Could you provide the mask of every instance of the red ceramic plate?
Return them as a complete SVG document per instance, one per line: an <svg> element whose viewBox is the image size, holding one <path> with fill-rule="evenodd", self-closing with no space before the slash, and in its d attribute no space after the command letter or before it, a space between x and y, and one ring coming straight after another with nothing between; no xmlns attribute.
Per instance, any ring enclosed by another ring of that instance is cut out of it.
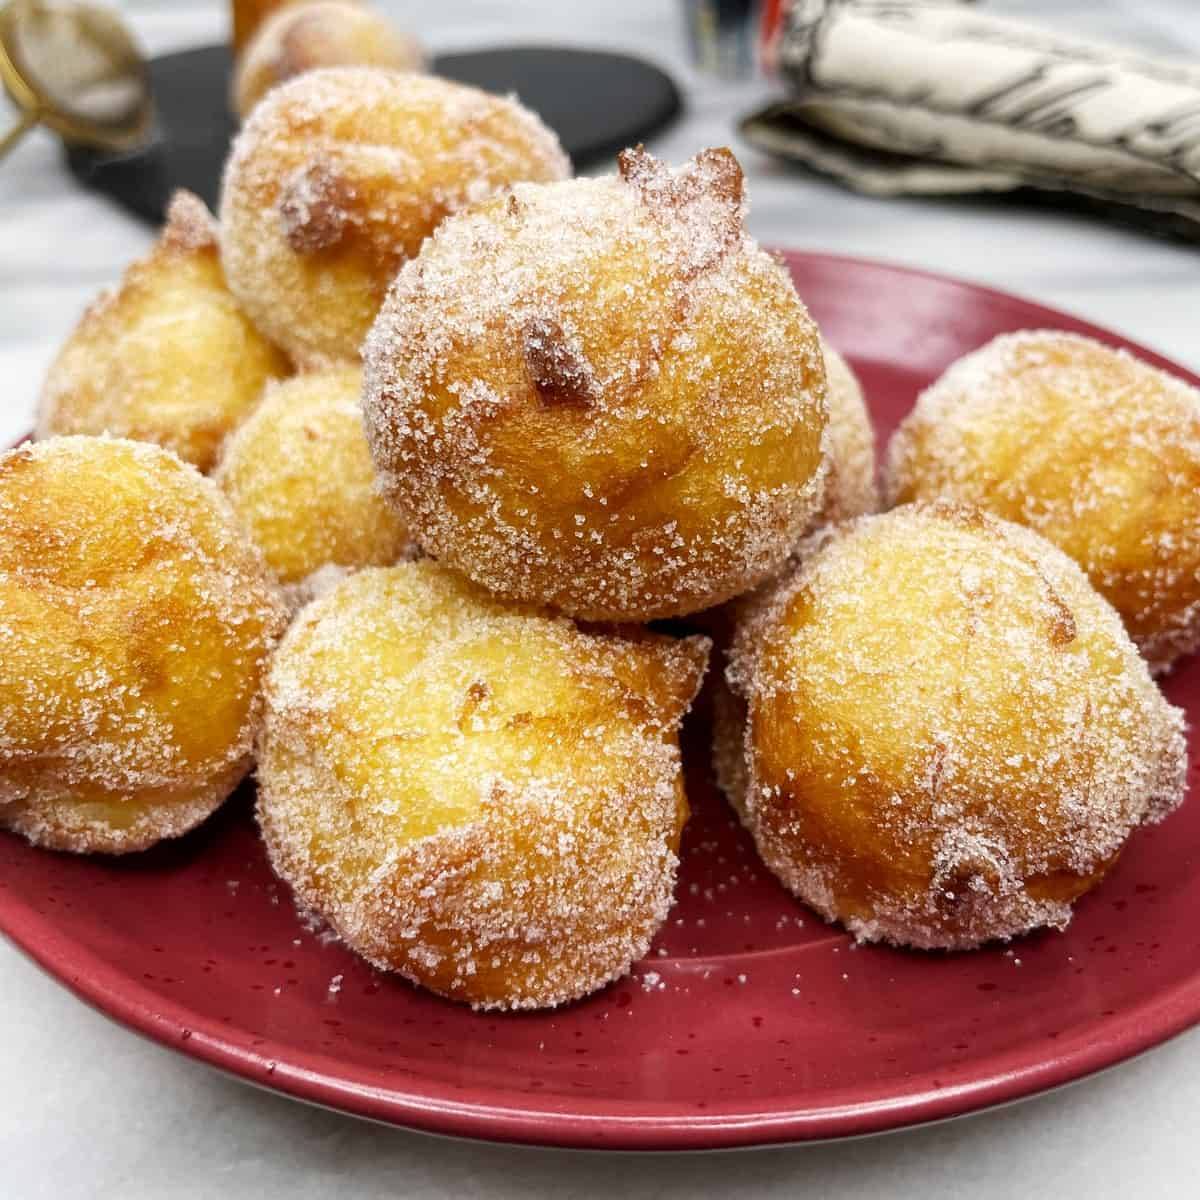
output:
<svg viewBox="0 0 1200 1200"><path fill-rule="evenodd" d="M263 858L247 793L182 842L124 861L91 860L33 850L12 836L0 836L0 927L36 961L90 1003L136 1030L260 1085L362 1116L443 1133L562 1146L667 1149L730 1147L860 1134L960 1114L1062 1084L1144 1050L1200 1020L1200 802L1192 801L1160 828L1138 833L1105 884L1081 902L1070 929L971 954L933 955L855 946L788 897L765 872L707 781L705 730L691 729L689 791L697 812L687 831L677 904L648 958L625 980L561 1012L512 1016L475 1014L375 972L302 926ZM1117 346L1123 339L1022 300L950 280L867 262L796 253L788 258L801 292L830 338L861 373L881 436L886 436L920 389L954 359L1002 331L1046 325L1088 333ZM1170 697L1200 718L1200 667L1189 661L1166 684Z"/></svg>

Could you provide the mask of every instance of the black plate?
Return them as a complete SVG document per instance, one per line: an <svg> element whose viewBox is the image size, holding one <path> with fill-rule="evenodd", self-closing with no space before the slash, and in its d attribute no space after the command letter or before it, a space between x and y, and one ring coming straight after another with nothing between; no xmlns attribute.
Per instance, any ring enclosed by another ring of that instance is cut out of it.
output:
<svg viewBox="0 0 1200 1200"><path fill-rule="evenodd" d="M554 129L577 167L585 166L652 135L674 119L682 105L674 82L659 68L627 55L563 48L529 46L491 49L439 56L433 62L437 74L499 93L514 93ZM156 58L149 65L156 103L158 136L151 146L131 154L113 155L74 147L66 153L71 172L86 186L104 192L144 219L159 224L171 193L180 186L197 193L215 210L223 165L237 125L227 103L232 58L226 46L209 46Z"/></svg>

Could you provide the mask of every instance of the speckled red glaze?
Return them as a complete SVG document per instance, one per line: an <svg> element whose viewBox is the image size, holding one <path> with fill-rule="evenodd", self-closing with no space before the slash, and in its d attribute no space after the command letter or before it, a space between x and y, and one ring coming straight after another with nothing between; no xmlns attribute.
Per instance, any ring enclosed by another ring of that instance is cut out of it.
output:
<svg viewBox="0 0 1200 1200"><path fill-rule="evenodd" d="M507 1141L614 1149L699 1149L797 1141L866 1133L961 1114L1068 1082L1155 1045L1200 1019L1200 803L1191 801L1161 827L1137 833L1108 880L1079 904L1072 927L977 953L930 955L854 945L788 897L768 875L707 781L706 730L691 729L689 792L696 812L685 837L678 902L649 956L630 978L562 1011L512 1016L477 1014L374 972L348 952L303 928L263 857L245 793L183 842L125 860L88 860L34 850L15 837L0 834L0 928L37 962L91 1004L139 1032L255 1083L358 1115L432 1131ZM1073 318L1000 293L901 268L818 255L787 255L801 293L832 342L846 353L863 380L880 436L885 438L922 388L954 359L999 333L1024 327L1060 327L1126 347L1200 385L1199 379L1150 352ZM1188 659L1165 681L1167 694L1200 724L1200 663ZM1192 733L1192 761L1200 761L1200 735Z"/></svg>

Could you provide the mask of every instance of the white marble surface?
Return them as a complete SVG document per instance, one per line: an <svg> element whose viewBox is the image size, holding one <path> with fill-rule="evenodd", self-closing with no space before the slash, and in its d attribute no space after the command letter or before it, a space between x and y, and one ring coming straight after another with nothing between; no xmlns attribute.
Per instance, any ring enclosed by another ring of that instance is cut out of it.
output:
<svg viewBox="0 0 1200 1200"><path fill-rule="evenodd" d="M843 1144L717 1156L601 1156L471 1145L375 1127L255 1091L122 1031L85 1008L0 942L0 1196L7 1200L249 1198L517 1195L668 1197L691 1195L993 1198L1030 1195L1195 1197L1195 1114L1200 1111L1200 1035L1193 1034L1105 1075L1015 1107L928 1129ZM742 147L753 198L752 227L763 241L883 258L957 274L1072 310L1200 368L1200 251L1155 241L1089 220L991 203L878 202L849 195ZM149 231L71 184L51 137L35 133L0 169L0 443L28 428L41 372L87 300L150 242ZM727 87L697 81L687 70L674 0L613 0L592 4L513 0L412 1L388 5L437 49L536 39L632 48L674 67L688 90L688 115L652 148L674 159L734 138L731 120L765 92L761 84ZM1062 0L1053 7L1026 0L994 7L1040 14L1071 29L1168 52L1200 55L1200 7L1191 0ZM210 40L222 31L223 6L218 2L125 3L145 43L155 51Z"/></svg>

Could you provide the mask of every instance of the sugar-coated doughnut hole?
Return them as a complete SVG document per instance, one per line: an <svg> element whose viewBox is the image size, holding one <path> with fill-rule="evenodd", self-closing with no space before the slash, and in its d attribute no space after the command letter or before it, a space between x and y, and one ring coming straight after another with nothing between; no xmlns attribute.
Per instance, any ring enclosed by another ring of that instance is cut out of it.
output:
<svg viewBox="0 0 1200 1200"><path fill-rule="evenodd" d="M814 524L831 523L876 511L879 507L875 434L859 380L847 360L827 340L821 339L826 374L829 417L827 437L828 463L824 504Z"/></svg>
<svg viewBox="0 0 1200 1200"><path fill-rule="evenodd" d="M825 530L803 551L797 573L764 596L738 629L728 673L735 696L718 706L717 774L768 864L788 888L828 919L841 921L859 937L927 948L967 948L1044 925L1065 927L1073 901L1103 877L1134 827L1167 815L1183 798L1186 759L1182 713L1166 703L1113 610L1071 560L1037 534L971 508L913 505Z"/></svg>
<svg viewBox="0 0 1200 1200"><path fill-rule="evenodd" d="M259 406L228 440L214 477L282 584L296 585L317 570L330 565L352 568L396 563L411 547L404 523L378 493L360 411L361 367L345 366L304 373L269 388Z"/></svg>
<svg viewBox="0 0 1200 1200"><path fill-rule="evenodd" d="M889 445L885 483L891 503L940 497L972 503L1037 530L1075 559L1116 609L1154 670L1159 671L1200 644L1200 391L1129 354L1077 335L1046 329L1000 337L956 363L924 393Z"/></svg>
<svg viewBox="0 0 1200 1200"><path fill-rule="evenodd" d="M405 71L424 70L427 56L413 36L400 30L377 11L365 5L344 0L308 0L304 3L289 5L270 15L261 25L238 58L232 82L232 102L235 111L244 118L270 89L304 72L321 67L360 65Z"/></svg>
<svg viewBox="0 0 1200 1200"><path fill-rule="evenodd" d="M708 649L703 639L676 640L643 632L582 631L565 618L503 604L449 570L427 561L360 571L303 609L274 658L259 766L259 819L272 862L302 907L325 919L347 944L372 962L445 995L487 1008L547 1007L584 995L625 972L645 951L671 904L681 827L686 817L677 729L703 674Z"/></svg>
<svg viewBox="0 0 1200 1200"><path fill-rule="evenodd" d="M231 289L258 326L303 365L353 360L396 272L448 213L481 201L517 180L562 179L570 169L554 134L517 102L432 76L361 67L332 67L309 71L272 90L253 111L236 141L225 171L220 216L223 261Z"/></svg>
<svg viewBox="0 0 1200 1200"><path fill-rule="evenodd" d="M216 486L158 446L106 438L66 437L20 447L0 456L0 824L44 846L71 851L125 853L186 832L216 809L248 770L261 711L261 688L270 651L285 622L285 612L262 558L245 537Z"/></svg>
<svg viewBox="0 0 1200 1200"><path fill-rule="evenodd" d="M205 472L212 466L223 438L255 404L267 380L289 372L286 357L262 336L240 310L224 283L214 221L199 198L181 191L173 198L163 232L149 256L131 265L117 289L100 297L87 311L50 368L43 387L38 418L38 436L105 433L160 444Z"/></svg>
<svg viewBox="0 0 1200 1200"><path fill-rule="evenodd" d="M743 233L742 170L729 150L709 150L675 171L640 150L623 152L619 176L513 188L510 194L446 221L399 275L365 346L367 429L382 484L424 549L498 594L596 620L647 620L696 612L752 587L778 569L819 508L822 499L825 375L818 335L783 268Z"/></svg>
<svg viewBox="0 0 1200 1200"><path fill-rule="evenodd" d="M822 337L822 348L827 378L828 424L826 431L826 468L824 501L803 537L806 542L814 528L876 511L879 506L875 434L859 380L844 357ZM782 576L789 574L797 564L793 554L773 578L721 605L692 615L688 623L714 639L714 660L722 662L740 615ZM722 671L714 669L707 677L704 700L725 703L716 693L724 690Z"/></svg>

